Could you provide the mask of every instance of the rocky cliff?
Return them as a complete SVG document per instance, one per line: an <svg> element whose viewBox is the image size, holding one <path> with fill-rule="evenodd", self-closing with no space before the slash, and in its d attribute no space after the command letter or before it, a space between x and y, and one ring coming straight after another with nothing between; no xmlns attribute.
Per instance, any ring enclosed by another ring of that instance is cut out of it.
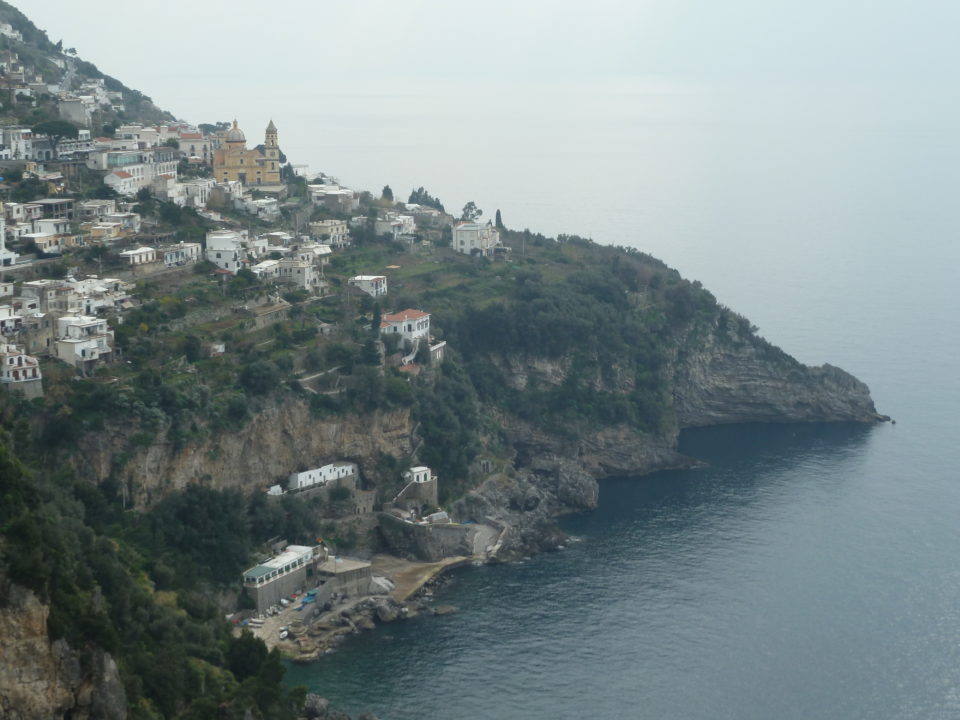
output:
<svg viewBox="0 0 960 720"><path fill-rule="evenodd" d="M816 368L803 365L761 339L751 336L741 340L725 336L715 325L678 341L665 372L671 389L672 421L661 435L646 433L624 426L600 428L571 437L553 434L510 415L496 416L513 448L516 472L488 477L453 507L455 517L479 523L490 522L507 527L499 557L503 559L554 547L564 539L552 521L557 515L594 508L598 497L597 480L605 476L643 474L659 470L695 466L699 461L680 455L676 449L680 429L719 424L759 422L876 422L889 419L877 413L866 385L845 371L829 365ZM498 364L512 386L521 390L531 380L556 386L563 384L572 363L564 359L556 360L512 358ZM629 378L618 387L603 387L608 391L631 392Z"/></svg>
<svg viewBox="0 0 960 720"><path fill-rule="evenodd" d="M181 489L191 483L201 483L217 489L232 488L246 490L268 486L295 471L338 459L357 461L366 475L376 481L377 462L382 452L399 458L412 452L413 425L408 411L378 412L365 415L347 415L318 419L312 415L307 404L298 399L282 398L278 404L259 410L242 430L217 432L204 442L177 450L167 441L165 433L159 433L149 446L131 448L130 438L134 429L122 428L88 437L84 443L84 452L71 454L68 459L84 476L101 483L117 471L128 489L135 505L142 507L154 502L171 490ZM129 458L119 471L113 466L120 453L129 453Z"/></svg>
<svg viewBox="0 0 960 720"><path fill-rule="evenodd" d="M127 707L126 696L116 664L111 656L95 648L82 653L70 648L64 640L50 641L47 632L48 606L44 604L29 590L5 583L0 579L0 662L0 718L7 720L28 720L67 717L77 720L120 720L126 717Z"/></svg>
<svg viewBox="0 0 960 720"><path fill-rule="evenodd" d="M715 325L710 332L698 334L696 339L679 345L672 365L673 405L679 426L683 428L735 423L764 422L875 422L890 419L878 414L866 385L842 369L829 365L818 367L805 366L759 338L733 340L719 333Z"/></svg>

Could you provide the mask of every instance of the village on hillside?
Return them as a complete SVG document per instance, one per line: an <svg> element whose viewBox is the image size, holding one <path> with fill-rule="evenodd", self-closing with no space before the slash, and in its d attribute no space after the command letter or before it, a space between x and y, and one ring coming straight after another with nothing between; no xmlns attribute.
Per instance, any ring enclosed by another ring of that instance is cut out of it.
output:
<svg viewBox="0 0 960 720"><path fill-rule="evenodd" d="M75 58L59 50L26 65L14 50L23 38L8 24L0 24L0 65L6 93L0 93L0 353L2 390L30 400L42 398L50 383L78 382L107 386L136 381L168 351L175 363L206 361L208 366L174 367L173 376L220 371L232 360L245 390L255 396L271 384L291 381L318 408L347 391L341 381L355 364L377 368L389 396L408 397L410 380L443 361L448 344L432 325L430 309L407 301L405 285L431 285L430 265L448 264L460 255L485 263L508 259L512 250L501 242L499 223L480 221L481 212L471 201L456 219L421 186L403 203L386 186L379 196L344 186L333 177L290 161L281 150L281 131L273 121L260 133L245 132L240 121L196 125L181 121L139 122L109 78L81 77ZM265 619L307 609L313 618L348 598L391 593L397 587L374 562L337 555L336 543L318 538L311 547L274 542L273 554L243 574L242 587L249 607L233 618L271 642L298 640L301 654L318 650L283 627L263 629ZM423 464L395 470L397 493L385 498L367 486L364 469L351 458L318 457L314 467L290 467L287 478L263 478L266 502L321 500L340 514L363 516L379 511L410 527L455 527L441 507L437 473ZM243 360L253 346L283 349L272 367L285 371L283 379ZM490 550L499 528L464 528L480 554ZM408 259L381 264L383 246ZM399 599L412 593L409 582Z"/></svg>

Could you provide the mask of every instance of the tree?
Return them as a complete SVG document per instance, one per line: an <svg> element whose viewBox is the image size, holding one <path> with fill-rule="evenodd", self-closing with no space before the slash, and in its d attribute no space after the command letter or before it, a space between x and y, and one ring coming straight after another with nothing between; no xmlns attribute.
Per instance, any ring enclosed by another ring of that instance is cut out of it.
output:
<svg viewBox="0 0 960 720"><path fill-rule="evenodd" d="M438 198L432 197L421 185L419 188L411 192L407 203L423 205L437 209L441 212L445 211L444 207Z"/></svg>
<svg viewBox="0 0 960 720"><path fill-rule="evenodd" d="M504 229L504 227L501 216L501 212L499 208L496 210L495 221L495 225L497 229Z"/></svg>
<svg viewBox="0 0 960 720"><path fill-rule="evenodd" d="M175 138L169 138L163 142L163 146L170 147L174 149L179 149L180 145L179 140Z"/></svg>
<svg viewBox="0 0 960 720"><path fill-rule="evenodd" d="M393 203L394 201L394 197L393 192L389 185L385 185L382 190L381 199Z"/></svg>
<svg viewBox="0 0 960 720"><path fill-rule="evenodd" d="M378 302L374 303L371 327L372 335L375 337L379 336L380 332L380 327L382 319L382 314L380 306Z"/></svg>
<svg viewBox="0 0 960 720"><path fill-rule="evenodd" d="M58 156L57 147L63 138L69 138L74 139L78 138L79 130L77 126L67 121L61 120L50 120L48 121L39 123L33 126L31 130L34 134L43 135L49 137L55 160Z"/></svg>
<svg viewBox="0 0 960 720"><path fill-rule="evenodd" d="M469 201L463 208L461 219L469 222L473 222L479 219L482 215L483 211L477 207L474 201Z"/></svg>

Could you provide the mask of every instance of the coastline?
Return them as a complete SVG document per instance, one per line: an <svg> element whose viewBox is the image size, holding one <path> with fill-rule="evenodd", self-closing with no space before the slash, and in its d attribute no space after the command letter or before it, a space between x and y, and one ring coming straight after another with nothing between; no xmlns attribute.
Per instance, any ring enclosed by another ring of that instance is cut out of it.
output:
<svg viewBox="0 0 960 720"><path fill-rule="evenodd" d="M234 633L239 634L247 630L264 642L269 650L277 649L287 660L297 663L310 663L331 652L349 635L373 629L379 625L415 617L430 609L428 603L416 597L449 570L485 560L476 556L453 556L433 562L412 561L386 554L379 554L371 557L371 566L374 576L388 579L393 586L389 593L375 594L345 599L319 615L306 619L291 606L282 610L279 614L265 618L261 627L237 627ZM284 639L279 638L283 628L290 634Z"/></svg>

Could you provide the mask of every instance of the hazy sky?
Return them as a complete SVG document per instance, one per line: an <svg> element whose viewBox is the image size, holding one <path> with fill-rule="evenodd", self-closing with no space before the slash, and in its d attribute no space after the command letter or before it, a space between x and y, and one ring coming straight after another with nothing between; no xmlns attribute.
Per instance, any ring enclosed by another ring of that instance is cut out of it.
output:
<svg viewBox="0 0 960 720"><path fill-rule="evenodd" d="M171 0L156 4L131 5L103 0L20 0L14 3L55 41L61 39L105 72L151 95L158 104L193 122L211 119L237 89L273 84L287 92L379 92L416 83L439 84L452 97L471 98L489 85L623 82L679 86L742 85L881 86L889 84L954 85L958 54L955 32L960 25L960 3L953 0L602 0L576 4L542 0L486 0L479 2L440 0L275 0L271 2ZM225 36L249 52L228 51L214 37Z"/></svg>

